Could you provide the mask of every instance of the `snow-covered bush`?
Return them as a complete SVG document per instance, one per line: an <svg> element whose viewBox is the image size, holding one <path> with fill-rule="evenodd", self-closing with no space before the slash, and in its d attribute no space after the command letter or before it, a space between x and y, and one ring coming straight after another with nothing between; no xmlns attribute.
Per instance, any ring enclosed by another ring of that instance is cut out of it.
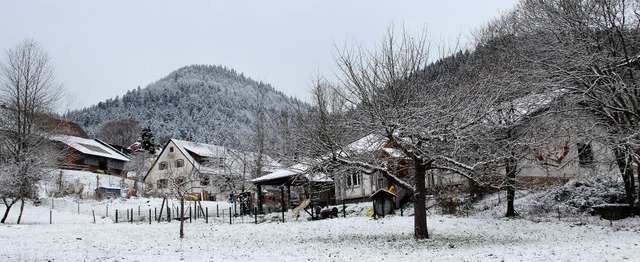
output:
<svg viewBox="0 0 640 262"><path fill-rule="evenodd" d="M80 198L81 198L84 192L84 184L82 184L78 178L74 182L66 184L63 189L55 194L59 197L64 196L76 196Z"/></svg>
<svg viewBox="0 0 640 262"><path fill-rule="evenodd" d="M516 212L522 217L531 218L581 216L586 213L593 214L592 206L604 204L612 204L625 203L625 197L624 188L618 176L606 175L600 175L589 179L583 178L576 178L571 180L562 186L554 187L540 191L529 191L521 190L516 192L516 199L514 203ZM496 195L486 197L475 204L474 209L479 211L479 214L483 214L495 217L505 216L506 208L504 201L500 201L504 196Z"/></svg>
<svg viewBox="0 0 640 262"><path fill-rule="evenodd" d="M597 176L592 181L584 180L572 180L563 186L561 187L549 190L555 201L577 209L581 212L590 211L590 208L595 205L606 204L624 204L626 199L624 189L622 182L618 179L611 176Z"/></svg>

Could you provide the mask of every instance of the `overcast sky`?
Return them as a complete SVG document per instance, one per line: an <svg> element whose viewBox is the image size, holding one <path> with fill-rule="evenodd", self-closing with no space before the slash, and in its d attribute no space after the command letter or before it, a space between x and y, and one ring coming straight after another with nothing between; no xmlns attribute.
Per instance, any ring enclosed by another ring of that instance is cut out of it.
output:
<svg viewBox="0 0 640 262"><path fill-rule="evenodd" d="M42 43L54 61L57 78L69 94L71 109L83 108L120 95L139 86L143 87L186 65L197 64L225 65L254 79L268 83L287 94L309 102L311 79L318 74L332 76L335 72L334 54L336 44L340 46L359 44L373 47L391 24L403 26L413 33L426 27L437 45L461 37L462 42L469 42L471 31L512 8L517 0L460 1L425 0L419 1L374 1L370 0L352 1L163 1L47 1L3 1L0 11L0 50L13 48L25 38L32 38Z"/></svg>

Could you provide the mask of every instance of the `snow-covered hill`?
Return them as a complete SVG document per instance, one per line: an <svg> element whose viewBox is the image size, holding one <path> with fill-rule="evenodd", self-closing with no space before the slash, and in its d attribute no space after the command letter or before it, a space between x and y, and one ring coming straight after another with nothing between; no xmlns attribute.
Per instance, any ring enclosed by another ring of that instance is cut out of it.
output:
<svg viewBox="0 0 640 262"><path fill-rule="evenodd" d="M117 97L87 108L66 114L64 118L78 123L91 135L99 136L100 127L110 121L122 119L131 119L139 122L141 126L150 126L158 142L166 142L169 138L186 139L191 138L195 141L226 146L236 147L252 133L258 108L264 108L267 118L267 124L287 122L296 118L298 110L306 110L308 105L277 90L268 84L255 81L231 69L222 66L200 65L193 65L181 68L144 88L139 87L126 93L121 97ZM277 137L270 137L273 141Z"/></svg>

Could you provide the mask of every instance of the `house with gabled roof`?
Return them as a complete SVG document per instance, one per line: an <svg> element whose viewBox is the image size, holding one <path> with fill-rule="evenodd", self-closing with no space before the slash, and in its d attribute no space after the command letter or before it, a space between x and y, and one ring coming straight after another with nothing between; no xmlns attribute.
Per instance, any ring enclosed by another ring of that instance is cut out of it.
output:
<svg viewBox="0 0 640 262"><path fill-rule="evenodd" d="M60 165L60 169L79 170L87 170L93 172L117 175L122 175L125 170L125 166L130 160L129 156L118 151L104 142L97 139L92 139L75 136L63 135L56 135L50 139L58 144L66 154Z"/></svg>
<svg viewBox="0 0 640 262"><path fill-rule="evenodd" d="M167 195L171 193L171 180L191 178L190 185L193 194L204 200L213 200L232 193L237 193L249 189L252 168L257 157L257 153L235 150L221 146L175 139L171 139L165 145L145 176L144 181L148 185L147 190L152 190L158 195ZM263 155L263 172L268 173L282 166L267 155Z"/></svg>

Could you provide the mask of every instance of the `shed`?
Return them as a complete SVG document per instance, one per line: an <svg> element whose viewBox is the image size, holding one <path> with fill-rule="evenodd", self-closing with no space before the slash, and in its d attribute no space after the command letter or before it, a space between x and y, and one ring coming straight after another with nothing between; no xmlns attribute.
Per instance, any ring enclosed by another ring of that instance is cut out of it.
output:
<svg viewBox="0 0 640 262"><path fill-rule="evenodd" d="M396 195L390 191L385 189L380 189L370 196L373 202L374 214L378 216L383 217L387 214L393 213L395 209L395 201Z"/></svg>
<svg viewBox="0 0 640 262"><path fill-rule="evenodd" d="M311 202L318 202L326 205L330 204L333 198L334 188L333 180L323 173L316 172L312 172L310 166L303 164L297 164L287 169L280 169L261 177L251 180L252 183L256 185L258 205L259 212L263 212L263 186L271 186L280 188L282 197L282 207L292 206L291 195L291 186L304 187L306 192L310 192L307 197L312 198ZM287 192L287 198L284 192L285 188ZM287 204L283 199L288 199Z"/></svg>
<svg viewBox="0 0 640 262"><path fill-rule="evenodd" d="M100 186L102 187L99 187L95 190L96 194L100 194L103 196L108 197L106 196L120 197L121 195L121 188L111 187L106 187Z"/></svg>

